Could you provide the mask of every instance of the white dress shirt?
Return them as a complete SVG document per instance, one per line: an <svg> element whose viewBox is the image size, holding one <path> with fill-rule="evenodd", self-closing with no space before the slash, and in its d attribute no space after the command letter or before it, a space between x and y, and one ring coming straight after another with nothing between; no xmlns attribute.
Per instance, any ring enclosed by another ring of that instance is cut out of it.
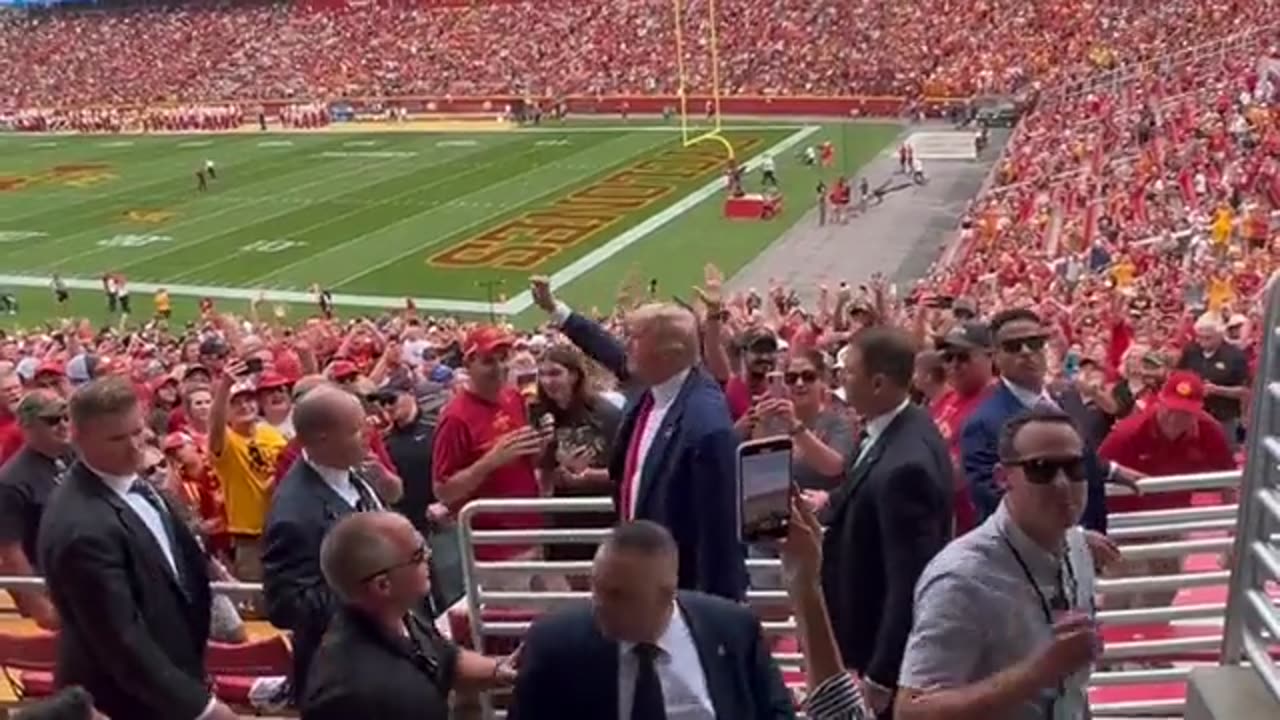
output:
<svg viewBox="0 0 1280 720"><path fill-rule="evenodd" d="M1059 407L1057 402L1049 395L1048 391L1043 389L1038 393L1018 385L1010 381L1006 378L1001 378L1002 381L1008 389L1026 408L1031 409L1043 404L1055 407Z"/></svg>
<svg viewBox="0 0 1280 720"><path fill-rule="evenodd" d="M655 667L662 690L667 720L715 720L716 716L707 687L705 673L690 631L677 604L673 603L672 613L668 626L656 643L660 651L654 660ZM634 652L635 643L619 642L619 691L618 720L630 720L639 666L638 660Z"/></svg>
<svg viewBox="0 0 1280 720"><path fill-rule="evenodd" d="M158 510L139 493L129 493L129 488L139 479L137 475L126 476L112 475L96 469L86 463L90 470L101 479L106 486L120 497L145 525L167 560L171 571L178 575L172 547L162 519ZM211 694L210 698L204 709L194 720L202 720L212 714L217 703L217 698ZM170 522L177 522L176 518L170 517Z"/></svg>
<svg viewBox="0 0 1280 720"><path fill-rule="evenodd" d="M303 459L321 478L329 487L354 509L358 504L361 498L359 491L354 484L361 481L353 477L349 468L334 468L322 465L313 461L304 450L301 455ZM377 511L385 509L376 493L366 483L365 488L373 502Z"/></svg>
<svg viewBox="0 0 1280 720"><path fill-rule="evenodd" d="M640 488L640 481L647 456L667 414L673 405L691 370L687 368L665 381L648 389L653 399L653 404L643 427L632 429L641 431L634 470L636 476L630 479L630 496L627 501L631 516L626 519L633 520Z"/></svg>
<svg viewBox="0 0 1280 720"><path fill-rule="evenodd" d="M910 404L910 400L906 399L892 410L870 419L864 425L865 438L859 448L854 467L861 463L868 453L885 431L891 422Z"/></svg>

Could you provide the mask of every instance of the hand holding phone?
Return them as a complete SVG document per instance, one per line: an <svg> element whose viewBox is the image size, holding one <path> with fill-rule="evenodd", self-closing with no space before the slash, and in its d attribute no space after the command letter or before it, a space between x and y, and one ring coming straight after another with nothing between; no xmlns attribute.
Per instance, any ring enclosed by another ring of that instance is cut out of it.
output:
<svg viewBox="0 0 1280 720"><path fill-rule="evenodd" d="M739 538L745 544L786 537L791 516L792 484L792 461L793 445L790 437L775 437L742 443L738 450Z"/></svg>

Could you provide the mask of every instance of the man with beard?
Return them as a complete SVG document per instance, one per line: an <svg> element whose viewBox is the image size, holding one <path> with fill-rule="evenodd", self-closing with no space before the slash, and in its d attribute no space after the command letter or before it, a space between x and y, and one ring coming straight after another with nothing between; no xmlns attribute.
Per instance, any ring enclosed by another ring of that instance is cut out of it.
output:
<svg viewBox="0 0 1280 720"><path fill-rule="evenodd" d="M776 371L779 342L772 330L766 327L758 327L747 331L738 343L742 353L741 372L728 376L727 381L723 379L726 397L733 419L738 422L757 402L769 393L769 375Z"/></svg>

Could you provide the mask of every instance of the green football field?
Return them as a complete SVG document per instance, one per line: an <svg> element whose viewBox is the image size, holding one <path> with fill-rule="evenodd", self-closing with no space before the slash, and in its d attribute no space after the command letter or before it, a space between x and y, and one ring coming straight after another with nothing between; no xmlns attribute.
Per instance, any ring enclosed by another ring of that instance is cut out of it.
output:
<svg viewBox="0 0 1280 720"><path fill-rule="evenodd" d="M724 147L714 141L686 146L671 126L596 122L538 129L448 133L358 132L121 136L0 136L0 290L17 294L23 304L19 315L0 322L26 327L57 315L48 286L55 272L73 288L69 315L106 319L99 278L106 272L124 273L130 283L136 315L150 315L153 289L168 287L179 318L191 314L199 297L214 297L219 307L242 313L248 299L264 291L272 302L306 303L313 283L334 291L338 304L361 312L400 306L411 296L424 311L518 315L528 308L528 275L551 275L561 295L575 305L607 307L627 273L658 281L660 292L685 294L710 260L731 275L810 209L815 181L862 166L898 133L897 125L736 124L724 132L742 161L773 153L786 200L784 214L771 222L732 222L722 218ZM837 144L837 167L820 170L798 164L797 151L827 140ZM201 193L194 174L210 159L218 177ZM759 190L759 172L747 172L747 191Z"/></svg>

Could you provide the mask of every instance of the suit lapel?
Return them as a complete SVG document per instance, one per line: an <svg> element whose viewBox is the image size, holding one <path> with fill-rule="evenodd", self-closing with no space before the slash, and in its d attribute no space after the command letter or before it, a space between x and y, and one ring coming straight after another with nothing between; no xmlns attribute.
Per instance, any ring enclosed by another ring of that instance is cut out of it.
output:
<svg viewBox="0 0 1280 720"><path fill-rule="evenodd" d="M734 706L732 701L735 696L730 665L724 645L718 641L713 631L704 620L688 608L682 598L678 598L677 605L690 632L706 679L708 694L719 719L728 716Z"/></svg>
<svg viewBox="0 0 1280 720"><path fill-rule="evenodd" d="M303 464L306 477L313 491L321 501L324 507L324 513L326 520L332 522L353 511L353 507L343 498L312 468L310 464L300 459L299 461Z"/></svg>
<svg viewBox="0 0 1280 720"><path fill-rule="evenodd" d="M651 493L654 484L652 481L668 454L670 445L683 414L686 399L693 384L698 381L697 374L698 370L695 368L690 370L683 383L680 390L662 420L662 424L658 427L639 473L639 485L635 508L644 508L647 498Z"/></svg>
<svg viewBox="0 0 1280 720"><path fill-rule="evenodd" d="M596 688L596 692L591 692L585 696L598 699L599 707L589 707L591 717L617 717L619 702L619 644L606 638L600 632L594 621L590 621L588 648L585 648L583 669L587 669L580 687L585 689Z"/></svg>
<svg viewBox="0 0 1280 720"><path fill-rule="evenodd" d="M913 406L909 405L897 414L877 438L862 460L854 465L848 481L843 484L832 499L828 517L833 517L844 504L848 503L865 482L872 470L882 457L893 436L901 427L909 422L908 414L913 412Z"/></svg>
<svg viewBox="0 0 1280 720"><path fill-rule="evenodd" d="M79 480L88 491L110 506L125 529L134 539L134 545L173 585L184 597L188 597L188 592L183 586L155 536L142 520L117 493L85 466L81 465ZM183 547L170 547L174 557L174 565L184 560ZM170 512L171 522L178 522L170 507L166 504ZM175 536L179 532L175 527Z"/></svg>

